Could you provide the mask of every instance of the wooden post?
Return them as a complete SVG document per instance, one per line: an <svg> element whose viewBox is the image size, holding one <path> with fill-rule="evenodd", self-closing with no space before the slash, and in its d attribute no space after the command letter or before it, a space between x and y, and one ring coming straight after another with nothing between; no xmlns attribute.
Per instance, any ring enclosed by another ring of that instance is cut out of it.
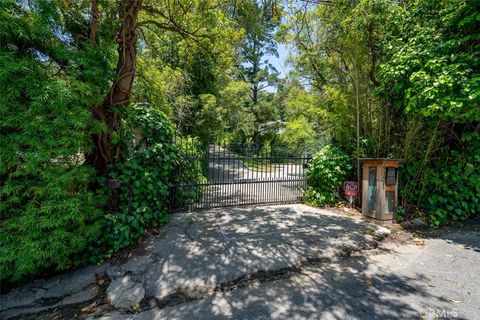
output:
<svg viewBox="0 0 480 320"><path fill-rule="evenodd" d="M367 212L368 214L368 188L369 170L369 166L366 164L364 164L363 167L362 187L362 201L361 205L362 207L362 213L366 214Z"/></svg>
<svg viewBox="0 0 480 320"><path fill-rule="evenodd" d="M359 139L360 135L360 126L359 122L360 120L359 99L358 77L357 71L355 71L355 85L356 105L356 137L357 147L356 151L357 155L357 181L359 186L360 184L360 163L358 159L359 159L360 153L359 155L360 149L360 143Z"/></svg>
<svg viewBox="0 0 480 320"><path fill-rule="evenodd" d="M396 219L397 212L398 198L398 186L399 174L399 170L397 167L396 178L396 182L394 195L394 199L393 214L392 219L395 223Z"/></svg>
<svg viewBox="0 0 480 320"><path fill-rule="evenodd" d="M396 207L398 203L398 175L399 159L379 159L369 158L367 159L358 159L363 164L362 193L362 213L367 216L382 220L391 220L395 218L396 212ZM376 202L375 203L375 210L370 210L368 201L369 199L369 190L370 168L376 168L375 191ZM388 167L397 168L395 185L391 184L387 185L386 181L387 169ZM385 212L387 192L394 192L393 207L392 212Z"/></svg>
<svg viewBox="0 0 480 320"><path fill-rule="evenodd" d="M376 209L375 218L380 220L384 220L385 202L385 167L381 166L377 166L376 193Z"/></svg>

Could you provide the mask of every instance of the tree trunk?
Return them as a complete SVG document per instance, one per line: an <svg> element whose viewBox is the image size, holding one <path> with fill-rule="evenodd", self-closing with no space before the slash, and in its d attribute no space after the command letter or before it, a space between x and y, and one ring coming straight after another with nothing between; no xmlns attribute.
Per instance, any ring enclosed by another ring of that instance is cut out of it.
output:
<svg viewBox="0 0 480 320"><path fill-rule="evenodd" d="M137 39L136 35L137 19L142 0L125 0L122 13L123 17L123 22L120 28L117 37L118 49L118 59L116 69L116 78L102 103L93 107L93 115L95 119L105 124L106 128L104 132L93 135L94 149L92 153L87 157L87 162L95 167L98 176L105 176L113 165L120 159L120 149L112 144L112 136L120 130L121 124L121 120L116 112L119 106L129 105L135 71L136 53L137 48L136 43ZM118 192L114 188L106 209L113 210L118 207ZM96 16L92 19L96 22ZM94 41L92 35L90 41Z"/></svg>
<svg viewBox="0 0 480 320"><path fill-rule="evenodd" d="M97 0L92 0L91 3L91 17L89 31L89 40L90 44L95 45L96 43L96 35L98 27L99 13L98 5Z"/></svg>

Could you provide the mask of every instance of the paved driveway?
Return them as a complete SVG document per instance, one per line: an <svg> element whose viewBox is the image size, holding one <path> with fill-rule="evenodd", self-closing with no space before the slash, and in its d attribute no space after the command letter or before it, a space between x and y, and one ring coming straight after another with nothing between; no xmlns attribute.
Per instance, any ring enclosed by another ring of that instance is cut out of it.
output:
<svg viewBox="0 0 480 320"><path fill-rule="evenodd" d="M237 219L220 213L217 226L226 226L222 230L227 244L221 252L230 252L231 264L217 263L213 269L226 271L225 275L240 269L251 276L222 284L213 293L181 303L160 308L154 304L151 309L132 315L122 316L119 312L103 315L102 320L125 319L342 319L480 319L480 220L472 221L473 225L463 229L453 229L421 238L413 237L403 243L389 242L375 249L375 244L369 236L370 226L361 221L300 205L264 208L267 217L257 214L250 216L251 212L245 211Z"/></svg>
<svg viewBox="0 0 480 320"><path fill-rule="evenodd" d="M329 319L360 319L364 320L377 319L467 319L476 320L480 319L480 243L478 234L458 232L436 239L427 239L424 244L388 245L379 249L330 262L310 265L286 277L257 283L234 290L221 291L208 298L162 309L153 309L125 319ZM116 319L118 313L101 319Z"/></svg>
<svg viewBox="0 0 480 320"><path fill-rule="evenodd" d="M378 227L361 219L303 205L283 205L279 206L221 209L175 214L170 224L158 235L147 238L143 244L121 259L71 272L46 280L40 280L19 288L2 297L2 316L7 319L14 317L18 319L141 319L434 319L442 315L455 319L480 319L479 307L480 295L480 238L478 229L454 231L417 242L398 244L380 242Z"/></svg>
<svg viewBox="0 0 480 320"><path fill-rule="evenodd" d="M213 297L215 293L253 284L274 277L285 277L298 271L303 265L320 264L335 256L376 245L370 233L376 228L369 223L339 215L333 211L317 209L302 205L283 205L262 207L224 208L190 213L177 213L172 216L172 221L162 230L160 235L148 238L142 245L143 252L116 263L112 262L82 269L47 280L41 280L15 290L2 298L2 307L5 317L66 307L72 303L78 304L97 299L101 304L104 289L98 283L99 278L108 284L107 295L117 310L111 309L100 311L97 315L112 314L113 319L120 318L129 308L138 311L168 307L181 302Z"/></svg>

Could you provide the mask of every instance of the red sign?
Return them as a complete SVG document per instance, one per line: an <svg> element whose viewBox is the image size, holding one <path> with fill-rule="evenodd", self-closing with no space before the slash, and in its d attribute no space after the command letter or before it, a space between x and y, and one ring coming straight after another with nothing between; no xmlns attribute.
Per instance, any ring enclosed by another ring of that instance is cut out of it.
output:
<svg viewBox="0 0 480 320"><path fill-rule="evenodd" d="M344 192L347 197L350 196L356 197L358 194L359 187L358 182L350 181L345 181L343 186Z"/></svg>

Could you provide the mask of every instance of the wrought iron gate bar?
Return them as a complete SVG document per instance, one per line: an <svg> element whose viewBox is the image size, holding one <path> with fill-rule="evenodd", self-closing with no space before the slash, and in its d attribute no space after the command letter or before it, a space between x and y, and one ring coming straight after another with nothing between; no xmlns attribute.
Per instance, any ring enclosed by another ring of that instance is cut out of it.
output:
<svg viewBox="0 0 480 320"><path fill-rule="evenodd" d="M243 181L227 182L215 181L214 184L217 185L227 185L246 184L267 183L296 182L301 182L306 181L303 179L287 179L283 180L249 180ZM209 186L213 184L211 183L193 183L191 184L182 184L170 185L170 187L186 187L205 186Z"/></svg>
<svg viewBox="0 0 480 320"><path fill-rule="evenodd" d="M177 139L178 153L177 159L179 164L175 170L169 189L169 206L171 211L186 209L195 209L247 205L257 205L277 203L294 203L302 201L303 192L307 187L306 166L310 158L308 155L303 156L289 154L283 149L263 150L250 146L227 145L211 144L200 148L192 139Z"/></svg>
<svg viewBox="0 0 480 320"><path fill-rule="evenodd" d="M249 157L234 156L230 157L217 157L208 159L211 161L226 160L232 159L239 160L271 160L269 161L276 160L303 160L307 158L303 157L254 157ZM184 159L201 161L205 159L206 158L191 157L187 157Z"/></svg>

